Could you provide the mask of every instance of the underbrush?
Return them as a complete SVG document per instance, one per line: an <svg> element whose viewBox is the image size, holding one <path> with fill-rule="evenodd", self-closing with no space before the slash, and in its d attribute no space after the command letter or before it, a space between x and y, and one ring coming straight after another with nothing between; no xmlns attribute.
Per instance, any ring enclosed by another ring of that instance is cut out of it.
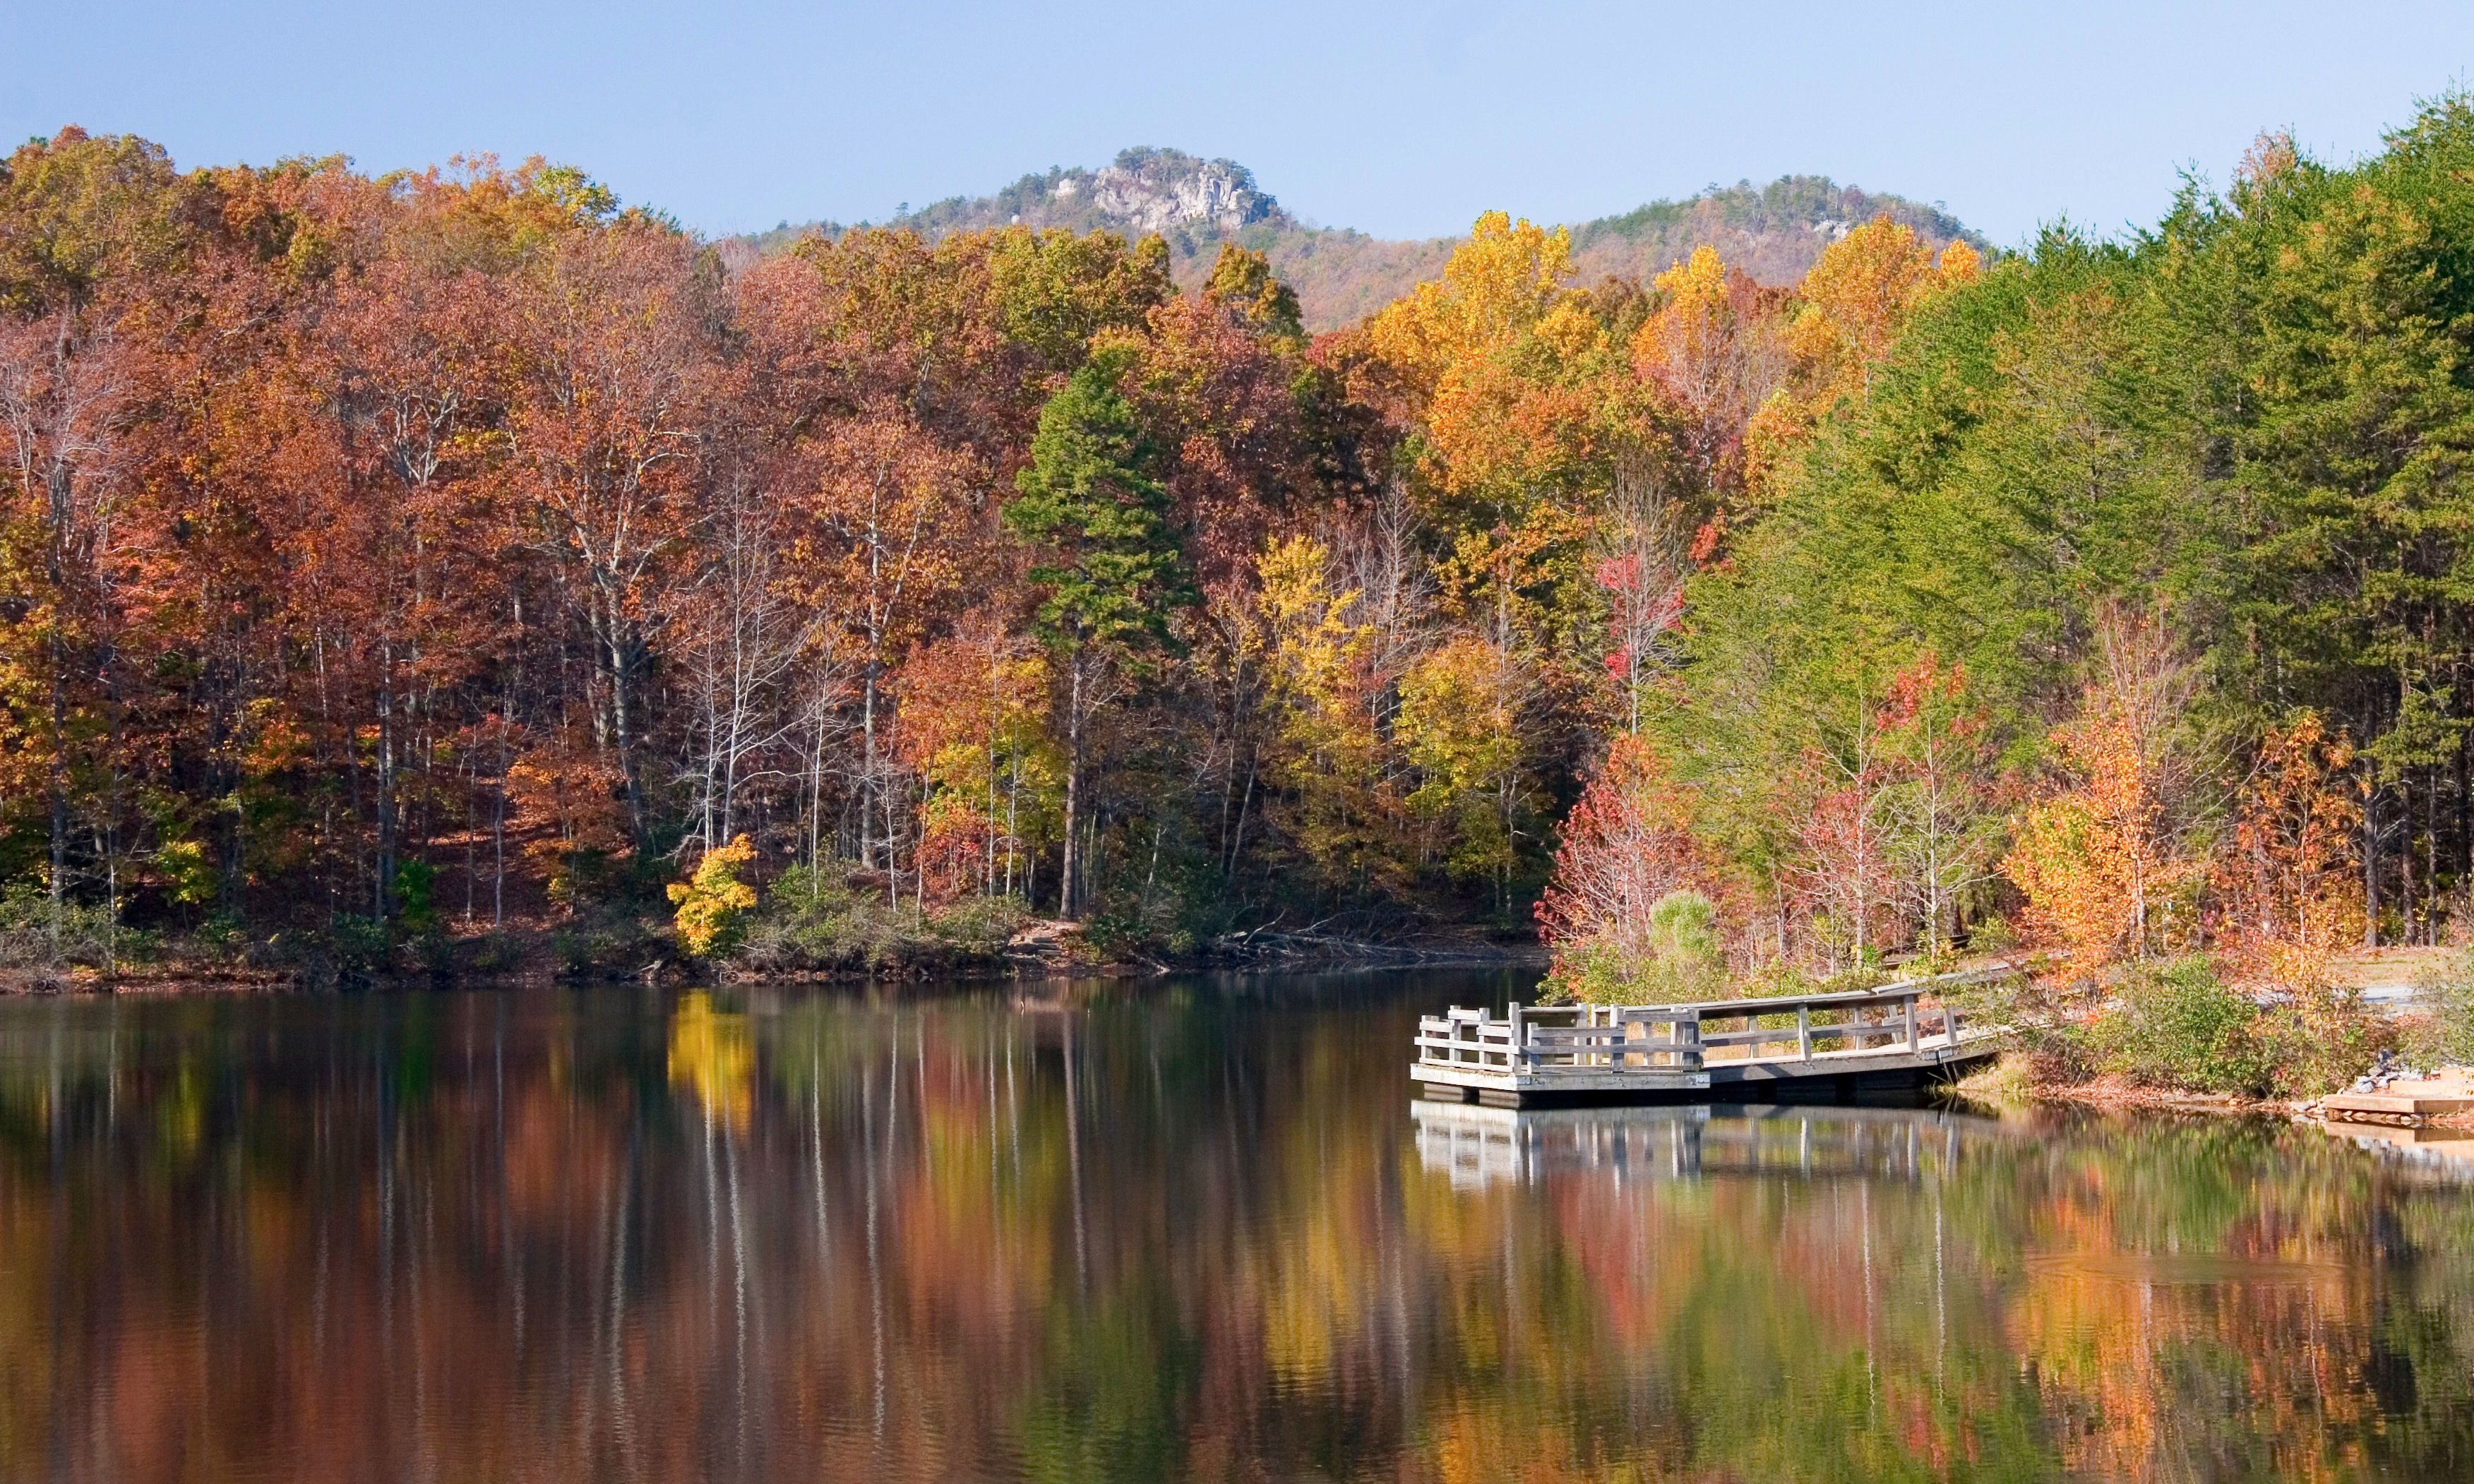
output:
<svg viewBox="0 0 2474 1484"><path fill-rule="evenodd" d="M49 892L38 883L21 880L0 893L0 967L15 968L74 966L96 967L150 961L159 955L162 946L159 935L116 925L106 906L67 900L61 904L56 921Z"/></svg>
<svg viewBox="0 0 2474 1484"><path fill-rule="evenodd" d="M1002 963L1007 942L1030 915L1019 900L1004 897L969 897L924 911L914 903L889 904L879 890L861 891L804 867L786 872L769 888L732 961L741 971L756 974L847 971L888 972L948 972L990 968Z"/></svg>
<svg viewBox="0 0 2474 1484"><path fill-rule="evenodd" d="M2415 983L2417 1009L2412 1016L2402 1017L2404 1035L2400 1049L2410 1066L2427 1069L2444 1064L2474 1065L2474 953L2461 953L2450 958L2443 965L2419 977Z"/></svg>
<svg viewBox="0 0 2474 1484"><path fill-rule="evenodd" d="M2124 970L2104 1001L2091 1008L2062 1010L2044 1003L2019 1003L2007 1018L2019 1028L2036 1081L2072 1083L2109 1076L2141 1087L2257 1099L2316 1097L2350 1083L2380 1051L2397 1047L2401 1028L2349 991L2316 985L2251 993L2226 984L2211 960L2198 955Z"/></svg>

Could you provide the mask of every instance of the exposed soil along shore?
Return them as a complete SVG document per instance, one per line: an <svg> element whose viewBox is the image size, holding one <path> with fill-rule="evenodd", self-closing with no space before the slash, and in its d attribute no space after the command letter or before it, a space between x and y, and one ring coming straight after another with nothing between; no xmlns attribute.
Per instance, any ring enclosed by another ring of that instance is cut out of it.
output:
<svg viewBox="0 0 2474 1484"><path fill-rule="evenodd" d="M2248 1098L2234 1094L2154 1086L2113 1076L2078 1081L2036 1077L2015 1063L2015 1054L1953 1083L1953 1091L1971 1100L1995 1106L2044 1105L2073 1106L2106 1111L2182 1112L2268 1117L2297 1116L2305 1103L2284 1098Z"/></svg>

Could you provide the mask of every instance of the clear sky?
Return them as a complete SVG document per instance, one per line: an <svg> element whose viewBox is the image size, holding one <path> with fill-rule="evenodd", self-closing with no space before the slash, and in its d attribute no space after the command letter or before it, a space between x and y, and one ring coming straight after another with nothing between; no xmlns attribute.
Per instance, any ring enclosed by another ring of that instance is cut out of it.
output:
<svg viewBox="0 0 2474 1484"><path fill-rule="evenodd" d="M76 6L7 0L0 21L0 132L15 139L69 124L157 138L185 166L343 152L373 171L483 151L581 165L620 193L712 233L815 218L882 219L902 204L986 191L1050 164L1102 164L1123 146L1149 143L1238 159L1295 212L1392 236L1453 233L1492 207L1545 220L1582 220L1716 182L1807 171L1947 206L2006 246L2060 213L2108 231L2155 217L2188 166L2220 182L2260 128L2288 127L2308 151L2337 161L2377 147L2381 132L2474 69L2474 4L2095 1L2062 5L1645 4L1046 3L551 3L89 0Z"/></svg>

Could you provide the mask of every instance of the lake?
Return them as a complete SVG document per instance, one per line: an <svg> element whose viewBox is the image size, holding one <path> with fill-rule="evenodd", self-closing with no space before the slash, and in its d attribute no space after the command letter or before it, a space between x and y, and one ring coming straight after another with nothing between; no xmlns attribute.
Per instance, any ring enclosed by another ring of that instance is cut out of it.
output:
<svg viewBox="0 0 2474 1484"><path fill-rule="evenodd" d="M1417 1102L1406 1073L1417 1014L1527 993L1522 976L1429 973L884 992L782 986L694 992L612 987L229 997L16 1000L0 1005L0 1470L12 1479L1428 1480L2439 1479L2474 1476L2474 1205L2453 1161L2283 1126L1869 1107L1509 1111Z"/></svg>

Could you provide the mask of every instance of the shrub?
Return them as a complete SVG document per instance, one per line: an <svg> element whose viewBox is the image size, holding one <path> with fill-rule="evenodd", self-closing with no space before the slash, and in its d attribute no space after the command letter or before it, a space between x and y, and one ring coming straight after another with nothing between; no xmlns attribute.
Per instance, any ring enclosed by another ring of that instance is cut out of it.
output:
<svg viewBox="0 0 2474 1484"><path fill-rule="evenodd" d="M46 885L39 881L20 880L0 892L0 965L26 966L59 963L101 966L113 957L132 958L131 934L115 933L111 915L105 906L81 904L72 898L61 904L55 955L52 904Z"/></svg>
<svg viewBox="0 0 2474 1484"><path fill-rule="evenodd" d="M2344 1085L2383 1049L2396 1044L2398 1029L2349 992L2321 986L2299 990L2268 1006L2225 985L2208 958L2193 956L2130 972L2117 986L2115 1002L2091 1019L2044 1038L2035 1046L2062 1076L2111 1073L2152 1086L2252 1097L2310 1098Z"/></svg>
<svg viewBox="0 0 2474 1484"><path fill-rule="evenodd" d="M553 936L551 949L564 973L578 977L590 977L616 969L640 967L648 955L658 955L662 949L655 930L638 916L619 908L596 905L588 907Z"/></svg>
<svg viewBox="0 0 2474 1484"><path fill-rule="evenodd" d="M1148 937L1139 919L1129 914L1121 915L1104 912L1093 912L1081 921L1079 936L1082 945L1101 962L1118 961L1133 955L1146 945Z"/></svg>
<svg viewBox="0 0 2474 1484"><path fill-rule="evenodd" d="M2007 919L1998 914L1989 914L1969 927L1967 946L1971 952L1982 954L2001 954L2016 948L2020 940L2015 929Z"/></svg>
<svg viewBox="0 0 2474 1484"><path fill-rule="evenodd" d="M392 957L392 936L390 926L383 918L339 912L329 916L328 941L339 966L348 971L376 972L387 968Z"/></svg>
<svg viewBox="0 0 2474 1484"><path fill-rule="evenodd" d="M2152 1085L2257 1097L2271 1091L2274 1068L2268 1044L2260 1032L2261 1010L2254 1002L2224 985L2206 958L2193 956L2130 972L2118 985L2118 1002L2076 1032L2095 1068Z"/></svg>
<svg viewBox="0 0 2474 1484"><path fill-rule="evenodd" d="M441 925L433 901L435 867L427 862L416 859L403 859L396 864L392 893L397 904L399 918L405 929L418 937L434 933Z"/></svg>
<svg viewBox="0 0 2474 1484"><path fill-rule="evenodd" d="M1547 983L1554 995L1596 1003L1681 1003L1711 998L1722 988L1725 979L1717 942L1715 905L1698 891L1681 888L1664 894L1651 906L1637 949L1612 935L1569 939L1558 945L1557 964Z"/></svg>
<svg viewBox="0 0 2474 1484"><path fill-rule="evenodd" d="M2005 1052L1993 1064L1979 1069L1959 1082L1956 1088L1964 1095L1977 1101L2002 1107L2011 1107L2027 1102L2042 1070L2033 1055L2018 1052Z"/></svg>
<svg viewBox="0 0 2474 1484"><path fill-rule="evenodd" d="M470 962L471 969L479 973L499 973L520 968L526 955L523 941L514 935L498 931L494 931L481 936L475 943Z"/></svg>
<svg viewBox="0 0 2474 1484"><path fill-rule="evenodd" d="M2357 992L2321 987L2306 990L2263 1014L2262 1032L2270 1067L2272 1091L2289 1098L2306 1099L2341 1089L2362 1074L2382 1051L2397 1047L2401 1027L2377 1010L2363 1006Z"/></svg>
<svg viewBox="0 0 2474 1484"><path fill-rule="evenodd" d="M989 965L1002 959L1007 941L1030 914L1018 899L1004 897L968 897L923 912L913 905L888 903L879 890L854 890L837 872L796 866L775 880L747 928L735 962L751 973L853 970L955 969Z"/></svg>
<svg viewBox="0 0 2474 1484"><path fill-rule="evenodd" d="M932 931L942 941L962 952L994 956L1001 955L1013 936L1030 917L1024 903L1013 897L978 896L962 898L929 914Z"/></svg>
<svg viewBox="0 0 2474 1484"><path fill-rule="evenodd" d="M2416 983L2417 997L2426 1016L2413 1049L2416 1062L2474 1064L2474 953L2460 953L2436 971L2427 971Z"/></svg>
<svg viewBox="0 0 2474 1484"><path fill-rule="evenodd" d="M754 851L748 837L742 834L725 845L707 852L689 882L669 884L667 895L676 905L675 925L680 943L691 956L704 958L727 954L738 943L741 914L758 904L755 889L738 879L738 870L753 859Z"/></svg>

